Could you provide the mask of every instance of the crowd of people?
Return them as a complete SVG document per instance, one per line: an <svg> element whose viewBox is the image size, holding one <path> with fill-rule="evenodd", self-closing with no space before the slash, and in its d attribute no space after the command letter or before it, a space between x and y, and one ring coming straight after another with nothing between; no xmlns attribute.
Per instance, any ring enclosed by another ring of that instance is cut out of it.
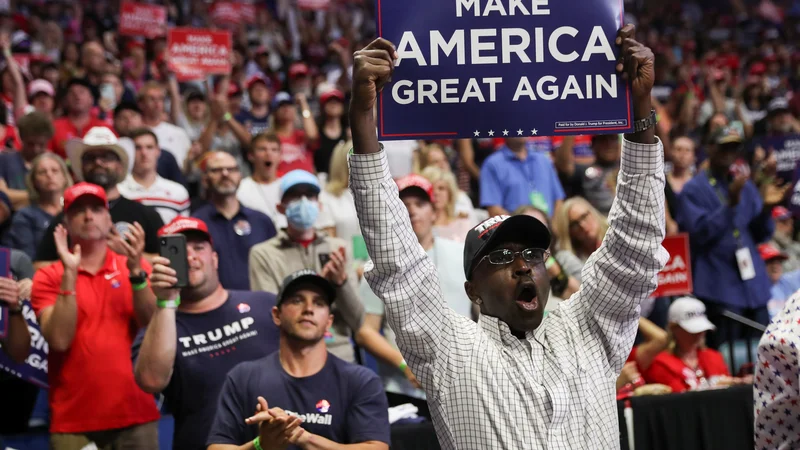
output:
<svg viewBox="0 0 800 450"><path fill-rule="evenodd" d="M0 304L7 312L7 332L0 342L7 359L23 364L34 341L25 312L29 304L49 349L47 390L0 371L0 392L16 406L0 415L0 435L24 434L33 425L48 427L52 449L113 448L158 448L159 405L175 418L173 449L187 449L270 448L268 441L305 448L327 448L325 442L356 443L377 450L390 445L386 391L424 400L435 372L411 370L388 322L403 312L384 300L399 293L365 279L376 258L367 245L379 235L397 250L422 248L431 262L452 324L489 323L503 314L488 311L470 277L473 227L497 216L524 216L553 237L539 247L508 252L544 269L538 287L549 291L543 314L557 321L572 299L597 291L597 273L586 270L610 231L624 152L637 148L616 135L382 142L402 205L384 202L409 218L414 235L364 233L359 218L375 221L374 204L354 194L351 169L380 178L374 162L349 160L355 136L346 110L352 98L354 53L372 41L376 33L372 1L331 1L326 11L305 11L289 0L258 1L253 23L233 27L232 73L180 83L169 67L165 38L122 37L118 31L119 3L18 0L0 16L0 143L0 246L9 249L10 278L0 277ZM656 54L651 102L659 120L654 132L663 146L665 235L688 234L694 291L678 298L650 298L642 301L637 340L616 382L618 396L710 389L753 382L753 366L733 367L717 349L762 333L725 319L729 311L766 326L800 287L800 248L795 227L800 211L797 189L800 155L777 146L800 137L800 3L787 0L720 0L674 3L626 2L626 21L636 25L636 38ZM207 1L166 2L169 26L216 27ZM184 235L188 267L172 267L163 236ZM508 256L487 254L490 264L502 264Z"/></svg>

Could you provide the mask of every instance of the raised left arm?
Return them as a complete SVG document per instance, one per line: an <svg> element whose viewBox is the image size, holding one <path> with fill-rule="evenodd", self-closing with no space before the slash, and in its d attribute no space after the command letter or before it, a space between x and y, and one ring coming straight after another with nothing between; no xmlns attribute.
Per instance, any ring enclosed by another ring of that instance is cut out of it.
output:
<svg viewBox="0 0 800 450"><path fill-rule="evenodd" d="M668 255L661 245L665 235L665 178L663 166L663 147L652 126L644 130L626 135L622 145L622 152L615 199L608 218L609 228L602 245L588 260L582 272L581 290L563 306L566 319L578 327L586 348L596 344L603 349L608 362L609 375L619 373L629 353L635 337L641 303L657 286L657 275L666 263ZM653 52L633 39L635 28L627 24L619 33L616 44L621 45L624 62L616 67L629 84L633 93L635 121L651 116L650 92L653 84Z"/></svg>

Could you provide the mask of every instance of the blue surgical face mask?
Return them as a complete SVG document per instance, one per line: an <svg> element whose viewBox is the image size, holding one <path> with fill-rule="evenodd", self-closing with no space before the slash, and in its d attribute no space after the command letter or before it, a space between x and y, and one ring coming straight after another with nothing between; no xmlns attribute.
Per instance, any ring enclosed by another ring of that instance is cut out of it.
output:
<svg viewBox="0 0 800 450"><path fill-rule="evenodd" d="M293 201L286 207L286 215L288 223L294 228L300 230L308 230L313 228L319 214L319 206L317 202L310 200L305 196L300 199Z"/></svg>

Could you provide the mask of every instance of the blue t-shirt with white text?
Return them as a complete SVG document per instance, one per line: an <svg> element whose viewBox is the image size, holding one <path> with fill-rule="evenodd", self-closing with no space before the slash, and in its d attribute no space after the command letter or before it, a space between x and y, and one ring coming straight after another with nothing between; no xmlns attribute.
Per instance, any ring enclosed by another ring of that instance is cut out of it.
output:
<svg viewBox="0 0 800 450"><path fill-rule="evenodd" d="M243 421L254 414L258 396L263 396L271 407L280 407L288 414L301 417L301 427L308 432L318 435L340 444L352 444L369 441L390 442L390 429L388 419L388 403L381 381L375 373L364 367L346 362L328 353L326 363L318 373L307 377L297 378L286 373L279 360L280 355L276 352L264 358L240 364L229 373L221 392L216 416L206 444L241 445L255 439L258 434L257 425L249 426ZM293 450L300 450L295 446L288 446Z"/></svg>
<svg viewBox="0 0 800 450"><path fill-rule="evenodd" d="M172 377L163 393L167 407L174 416L175 424L173 450L205 450L205 440L215 414L218 396L229 371L242 362L259 359L277 350L279 343L279 331L272 318L272 308L276 303L274 294L262 292L228 291L229 297L223 305L213 310L202 313L176 312L177 347ZM145 330L141 330L133 345L133 361L137 359Z"/></svg>

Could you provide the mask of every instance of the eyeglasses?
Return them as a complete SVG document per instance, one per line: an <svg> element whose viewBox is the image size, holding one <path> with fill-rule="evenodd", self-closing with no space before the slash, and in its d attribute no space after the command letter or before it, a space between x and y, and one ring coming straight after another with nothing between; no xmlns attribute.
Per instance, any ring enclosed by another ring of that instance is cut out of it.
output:
<svg viewBox="0 0 800 450"><path fill-rule="evenodd" d="M113 162L119 162L120 160L119 156L114 153L115 152L108 150L110 151L96 152L86 153L82 155L81 160L82 164L87 164L96 162L98 160L108 163Z"/></svg>
<svg viewBox="0 0 800 450"><path fill-rule="evenodd" d="M480 264L484 259L488 259L489 263L495 265L506 265L512 263L519 254L525 262L532 266L544 265L544 262L550 257L550 252L546 250L537 248L529 248L518 252L515 252L508 249L500 249L490 252L481 259L478 264Z"/></svg>
<svg viewBox="0 0 800 450"><path fill-rule="evenodd" d="M207 172L215 175L220 174L226 171L230 173L239 173L240 169L236 166L231 166L233 167L219 167L209 168L208 167Z"/></svg>

